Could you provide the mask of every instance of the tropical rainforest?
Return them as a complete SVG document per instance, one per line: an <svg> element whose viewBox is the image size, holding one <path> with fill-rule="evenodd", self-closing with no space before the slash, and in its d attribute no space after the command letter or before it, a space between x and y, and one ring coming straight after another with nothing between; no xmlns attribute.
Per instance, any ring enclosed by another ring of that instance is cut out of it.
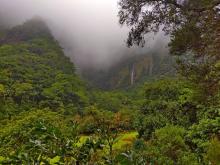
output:
<svg viewBox="0 0 220 165"><path fill-rule="evenodd" d="M186 1L166 0L120 0L119 4L121 8L119 12L120 23L131 28L127 42L128 46L137 45L144 45L145 41L144 35L152 31L157 33L162 28L171 38L169 45L171 55L155 61L159 62L152 67L152 58L160 58L156 56L140 58L136 61L132 58L118 67L114 67L114 71L98 80L98 84L104 85L104 89L92 81L89 75L85 76L78 74L75 66L65 54L60 44L53 36L45 22L40 19L32 19L12 28L1 28L0 33L0 164L61 165L102 165L106 164L117 165L165 165L220 165L220 61L219 57L220 41L220 2L216 0L190 0ZM150 6L152 10L146 10L146 6Z"/></svg>

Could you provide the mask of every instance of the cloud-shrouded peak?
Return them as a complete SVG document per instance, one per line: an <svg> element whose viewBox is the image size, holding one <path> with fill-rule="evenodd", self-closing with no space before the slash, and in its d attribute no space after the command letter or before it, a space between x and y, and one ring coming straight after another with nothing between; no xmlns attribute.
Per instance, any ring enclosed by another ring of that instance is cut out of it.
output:
<svg viewBox="0 0 220 165"><path fill-rule="evenodd" d="M45 0L1 0L0 5L0 15L1 23L7 24L9 26L13 26L20 24L33 17L38 16L42 17L48 25L56 39L60 42L66 53L79 67L96 67L100 68L107 67L121 58L129 54L137 54L137 52L147 53L148 50L153 48L159 44L162 49L166 49L167 38L161 35L148 39L148 45L145 49L137 48L130 49L126 47L125 41L127 37L128 29L120 27L117 16L118 12L117 0Z"/></svg>

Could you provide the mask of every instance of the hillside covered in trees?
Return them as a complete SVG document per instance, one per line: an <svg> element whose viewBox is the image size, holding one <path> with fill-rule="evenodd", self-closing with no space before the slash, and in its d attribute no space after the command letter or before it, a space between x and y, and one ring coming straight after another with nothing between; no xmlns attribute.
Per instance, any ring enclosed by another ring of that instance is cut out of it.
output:
<svg viewBox="0 0 220 165"><path fill-rule="evenodd" d="M121 8L119 15L121 24L126 23L133 27L128 37L128 45L139 44L144 42L143 34L147 33L151 27L155 31L161 22L169 31L172 37L170 45L171 53L176 55L176 70L171 66L172 62L168 57L154 64L158 67L153 67L152 61L146 57L136 61L131 59L113 68L116 70L108 74L106 79L101 79L117 89L113 90L102 90L93 85L90 79L85 80L76 74L75 66L65 54L59 43L55 39L44 21L38 18L30 20L21 25L8 29L0 30L0 164L27 164L40 165L73 164L80 165L93 164L101 165L105 164L116 165L142 165L146 164L161 165L165 164L172 165L210 165L220 165L220 85L219 78L220 74L219 47L219 1L203 1L199 6L194 0L187 3L176 3L176 1L152 1L148 0L139 1L135 4L130 0L122 0L119 4ZM141 80L138 84L129 88L123 88L127 82L132 83L130 67L136 72L135 80ZM141 8L147 5L151 5L155 7L150 13L146 12L144 16ZM146 76L155 75L152 79ZM211 30L204 31L204 27Z"/></svg>
<svg viewBox="0 0 220 165"><path fill-rule="evenodd" d="M87 69L83 69L81 75L88 83L101 89L109 90L118 89L132 88L139 85L146 81L161 77L171 77L175 75L175 60L173 57L166 55L158 55L155 53L149 55L147 54L135 55L131 57L127 57L123 58L108 69L95 69L91 68Z"/></svg>

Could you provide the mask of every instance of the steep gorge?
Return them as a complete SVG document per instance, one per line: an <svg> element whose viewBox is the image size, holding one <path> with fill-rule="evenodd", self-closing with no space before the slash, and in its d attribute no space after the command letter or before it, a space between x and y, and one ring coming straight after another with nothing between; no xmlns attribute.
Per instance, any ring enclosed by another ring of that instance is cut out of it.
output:
<svg viewBox="0 0 220 165"><path fill-rule="evenodd" d="M154 78L158 78L162 76L171 76L175 74L175 71L173 65L174 65L174 61L172 57L165 55L163 56L155 54L151 53L153 54L147 55L143 54L126 58L124 58L119 62L117 63L107 70L91 70L93 69L85 70L83 71L82 76L87 80L94 86L104 89L108 89L129 88L142 82L145 80L149 80Z"/></svg>

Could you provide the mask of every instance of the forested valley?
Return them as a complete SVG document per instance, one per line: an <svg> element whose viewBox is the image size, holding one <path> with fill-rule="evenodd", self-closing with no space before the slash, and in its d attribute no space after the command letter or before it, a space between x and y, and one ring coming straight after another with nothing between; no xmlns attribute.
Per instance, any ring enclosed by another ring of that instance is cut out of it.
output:
<svg viewBox="0 0 220 165"><path fill-rule="evenodd" d="M48 165L102 165L106 164L115 165L198 165L220 165L220 61L219 57L220 43L220 32L219 1L209 0L196 1L192 0L182 3L170 0L144 0L140 1L122 0L118 4L122 7L119 13L120 23L131 27L127 42L128 46L144 44L144 35L150 31L159 31L162 24L165 31L171 35L171 40L169 45L171 57L167 57L161 60L152 69L148 58L142 58L135 63L137 84L133 82L134 73L130 74L130 61L124 64L114 68L114 73L109 73L110 77L99 79L97 84L89 76L93 77L96 73L91 74L86 78L79 74L74 64L66 55L60 44L53 36L45 21L38 18L31 19L20 25L10 28L0 28L0 164ZM151 5L154 10L142 12L145 5ZM95 86L98 84L106 84L105 89ZM148 74L143 75L146 68Z"/></svg>

